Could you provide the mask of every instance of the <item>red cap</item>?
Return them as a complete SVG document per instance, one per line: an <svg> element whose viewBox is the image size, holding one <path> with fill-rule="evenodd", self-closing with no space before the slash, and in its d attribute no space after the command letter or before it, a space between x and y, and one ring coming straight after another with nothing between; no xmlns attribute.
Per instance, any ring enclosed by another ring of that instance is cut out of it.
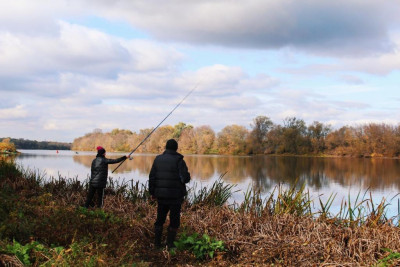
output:
<svg viewBox="0 0 400 267"><path fill-rule="evenodd" d="M101 148L102 149L104 150L105 149L101 146L97 146L96 150L97 149L98 152Z"/></svg>

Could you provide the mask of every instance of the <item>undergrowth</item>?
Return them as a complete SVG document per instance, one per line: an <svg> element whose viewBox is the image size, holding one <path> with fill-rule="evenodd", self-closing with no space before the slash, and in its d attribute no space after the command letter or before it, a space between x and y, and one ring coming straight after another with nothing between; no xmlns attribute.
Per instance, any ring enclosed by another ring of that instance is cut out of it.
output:
<svg viewBox="0 0 400 267"><path fill-rule="evenodd" d="M182 227L174 250L158 250L153 247L153 227L156 211L156 203L151 201L147 186L132 181L120 182L110 180L106 189L106 199L104 209L87 209L82 207L88 187L87 182L59 177L46 181L40 173L22 169L12 163L0 161L0 265L12 258L27 266L154 266L213 265L228 266L256 265L315 266L331 263L342 265L356 264L375 266L391 266L399 262L400 232L398 226L393 224L392 219L386 217L386 202L375 203L366 194L357 196L355 202L349 198L343 201L339 214L334 214L330 211L334 194L325 202L319 200L320 210L315 214L310 207L314 203L303 185L294 184L288 188L279 185L264 199L257 190L248 189L242 203L233 206L227 204L235 186L224 183L222 175L211 187L198 189L192 188L182 207Z"/></svg>

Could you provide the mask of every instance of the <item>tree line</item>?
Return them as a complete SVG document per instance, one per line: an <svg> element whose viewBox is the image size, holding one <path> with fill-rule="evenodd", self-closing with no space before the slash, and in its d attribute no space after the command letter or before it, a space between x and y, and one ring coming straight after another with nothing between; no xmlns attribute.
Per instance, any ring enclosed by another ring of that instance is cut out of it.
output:
<svg viewBox="0 0 400 267"><path fill-rule="evenodd" d="M173 126L168 125L159 127L151 136L136 152L143 153L158 153L163 152L166 140L174 137L179 143L179 152L187 154L215 154L238 155L272 154L311 155L326 155L364 157L398 157L400 153L400 126L395 126L382 123L371 123L355 126L344 126L335 130L329 125L316 121L308 125L301 119L290 117L284 119L282 125L273 123L269 117L263 116L257 116L253 121L249 129L243 126L234 124L224 127L218 134L208 125L194 127L185 123L181 122ZM107 151L119 151L123 152L130 151L145 138L152 128L147 128L135 133L129 130L115 129L105 134L99 129L75 139L70 149L86 151L94 150L97 145L103 145Z"/></svg>
<svg viewBox="0 0 400 267"><path fill-rule="evenodd" d="M15 144L14 145L17 150L18 149L34 149L39 150L37 149L50 150L70 150L71 148L71 143L60 142L46 141L40 141L24 139L20 138L21 139L9 138L3 138L3 143L5 139L9 143Z"/></svg>

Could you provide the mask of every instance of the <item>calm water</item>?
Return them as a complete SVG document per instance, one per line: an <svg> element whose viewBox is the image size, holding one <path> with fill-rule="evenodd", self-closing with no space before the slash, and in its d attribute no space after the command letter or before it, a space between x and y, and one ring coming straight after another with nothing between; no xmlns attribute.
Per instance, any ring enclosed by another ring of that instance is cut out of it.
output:
<svg viewBox="0 0 400 267"><path fill-rule="evenodd" d="M228 183L235 184L238 191L233 196L232 202L239 202L243 200L244 194L248 187L259 189L266 197L279 184L288 186L298 180L300 185L305 182L312 198L325 200L333 193L337 194L334 202L332 211L338 210L343 199L348 200L349 195L352 201L356 199L358 192L362 195L366 192L369 198L370 191L375 202L380 202L384 196L389 204L388 209L388 216L398 215L398 207L400 183L400 161L395 159L367 159L345 158L317 158L295 157L258 156L250 157L186 155L185 159L192 177L190 185L205 186L211 184L224 173L223 180ZM90 165L95 156L94 152L55 151L43 150L21 150L22 154L16 157L16 162L24 167L38 172L47 178L59 176L84 180L90 175ZM146 183L155 154L134 154L134 159L126 162L114 173L110 173L117 165L109 165L109 175L115 179L127 181L132 180ZM124 155L119 153L107 153L107 157L114 158ZM318 201L314 201L317 206Z"/></svg>

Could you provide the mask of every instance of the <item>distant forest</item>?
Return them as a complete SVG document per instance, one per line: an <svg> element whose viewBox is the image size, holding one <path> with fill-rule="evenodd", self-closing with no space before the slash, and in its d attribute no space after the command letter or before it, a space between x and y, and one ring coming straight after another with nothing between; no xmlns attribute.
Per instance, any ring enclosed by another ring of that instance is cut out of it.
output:
<svg viewBox="0 0 400 267"><path fill-rule="evenodd" d="M2 139L7 139L12 143L15 145L16 149L33 149L40 150L38 149L47 150L70 150L71 148L71 143L56 142L50 141L40 141L23 139L5 138Z"/></svg>
<svg viewBox="0 0 400 267"><path fill-rule="evenodd" d="M162 126L154 132L151 136L136 152L143 153L159 153L164 150L166 139L175 138L179 144L179 152L186 154L215 154L238 155L273 154L278 155L284 154L297 155L324 155L362 157L400 157L400 126L394 126L382 123L372 123L356 126L344 126L335 130L329 125L316 121L308 125L301 119L294 117L285 118L282 125L274 124L267 116L258 116L253 121L249 129L243 126L233 124L225 127L217 134L209 125L194 127L181 122L173 126ZM108 133L103 133L101 129L96 129L82 137L77 138L73 141L71 149L85 151L95 150L95 146L102 145L108 151L118 151L125 152L130 151L140 143L152 129L142 129L137 133L129 130L115 129Z"/></svg>

